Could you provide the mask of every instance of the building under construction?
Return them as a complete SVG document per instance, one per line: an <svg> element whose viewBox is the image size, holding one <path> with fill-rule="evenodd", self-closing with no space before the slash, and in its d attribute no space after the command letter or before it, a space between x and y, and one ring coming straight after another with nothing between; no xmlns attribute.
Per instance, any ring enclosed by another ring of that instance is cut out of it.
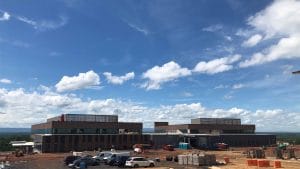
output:
<svg viewBox="0 0 300 169"><path fill-rule="evenodd" d="M169 125L169 122L154 122L155 133L142 133L143 123L123 122L119 122L117 115L98 115L76 114L63 114L63 115L48 119L46 123L32 125L31 131L35 146L42 152L60 152L75 151L94 150L99 148L104 149L109 149L113 147L117 149L131 149L134 144L144 143L153 145L154 148L161 148L162 145L167 144L178 146L179 142L184 142L189 143L192 147L199 148L204 146L208 147L216 143L224 142L232 146L266 146L276 143L276 135L255 134L255 125L247 125L241 124L241 119L213 118L206 118L192 119L190 124Z"/></svg>
<svg viewBox="0 0 300 169"><path fill-rule="evenodd" d="M269 145L276 144L276 136L268 134L259 134L255 133L255 125L251 124L241 124L241 119L223 118L198 118L194 119L191 119L191 124L175 124L171 125L167 122L154 122L154 128L156 135L151 137L150 136L150 140L155 140L161 144L169 144L173 142L185 142L189 143L193 147L211 147L217 143L225 143L231 146L241 146L245 147L252 146L265 146ZM157 137L165 137L166 135L170 137L170 139L154 139Z"/></svg>
<svg viewBox="0 0 300 169"><path fill-rule="evenodd" d="M143 123L123 122L118 122L118 116L112 115L95 115L73 114L65 114L60 116L48 119L46 123L37 124L32 126L31 130L35 145L39 149L43 152L60 152L75 151L94 150L100 148L105 149L109 149L112 147L119 149L126 149L131 148L132 145L138 143L147 142L147 136L143 136L142 133Z"/></svg>

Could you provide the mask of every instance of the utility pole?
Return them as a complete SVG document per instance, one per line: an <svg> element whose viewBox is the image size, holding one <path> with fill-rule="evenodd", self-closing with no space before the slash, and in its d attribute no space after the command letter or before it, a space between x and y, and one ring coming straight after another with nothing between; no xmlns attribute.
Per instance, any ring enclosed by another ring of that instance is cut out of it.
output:
<svg viewBox="0 0 300 169"><path fill-rule="evenodd" d="M300 70L299 71L295 71L291 73L293 74L300 74Z"/></svg>

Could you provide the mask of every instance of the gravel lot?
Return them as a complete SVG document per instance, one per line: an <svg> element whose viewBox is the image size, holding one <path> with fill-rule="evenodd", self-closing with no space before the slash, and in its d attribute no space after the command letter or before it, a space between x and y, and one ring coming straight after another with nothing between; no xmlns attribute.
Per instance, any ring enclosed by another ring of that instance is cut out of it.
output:
<svg viewBox="0 0 300 169"><path fill-rule="evenodd" d="M201 169L201 168L205 169L209 168L216 169L255 169L258 167L250 167L246 166L246 161L247 159L243 153L247 148L236 148L229 151L208 151L205 153L211 154L215 154L218 161L223 161L224 157L230 157L230 163L226 165L220 166L209 166L211 167L203 166L199 167L193 166L185 166L179 165L174 162L165 161L166 155L170 155L174 156L179 154L190 153L192 152L195 153L199 152L199 150L177 150L172 152L161 150L151 150L139 156L143 156L152 159L157 158L157 157L161 159L161 162L157 162L154 169L167 169L171 168L178 169L197 169L195 168ZM9 156L8 159L11 163L13 169L68 169L68 167L64 165L63 161L65 157L72 153L48 153L46 154L27 155L23 157L15 157L12 155ZM283 168L288 169L300 169L300 160L281 160ZM98 166L91 166L87 168L92 169L98 169L103 168L112 169L116 169L119 167L111 167L102 163ZM296 152L298 159L300 156L300 145ZM270 156L269 155L268 159L270 159L272 165L275 158ZM86 152L86 154L90 154L92 155L97 152ZM267 154L271 152L271 150L267 150L266 153Z"/></svg>

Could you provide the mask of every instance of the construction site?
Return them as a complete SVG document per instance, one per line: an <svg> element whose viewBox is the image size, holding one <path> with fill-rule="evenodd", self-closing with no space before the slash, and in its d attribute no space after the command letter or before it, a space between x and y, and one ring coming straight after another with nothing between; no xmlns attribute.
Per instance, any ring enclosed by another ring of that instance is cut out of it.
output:
<svg viewBox="0 0 300 169"><path fill-rule="evenodd" d="M153 166L160 168L234 168L232 169L266 167L298 169L300 166L300 146L276 142L276 135L268 134L255 134L255 124L242 124L240 119L220 118L203 118L191 119L191 124L170 124L167 122L154 122L154 133L142 133L143 123L118 122L118 116L112 115L94 115L72 114L61 114L63 115L48 119L45 123L32 125L32 136L33 142L12 142L12 145L16 147L16 151L11 153L3 153L0 155L3 167L31 169L46 168L52 169L69 168L64 164L64 160L68 157L75 157L79 159L89 158L94 161L97 154L104 152L114 154L126 153L128 157L141 157L153 161ZM89 168L116 168L115 163L109 164L96 161L95 166L89 166Z"/></svg>
<svg viewBox="0 0 300 169"><path fill-rule="evenodd" d="M214 149L217 143L225 143L230 146L241 147L267 146L276 144L276 136L268 134L255 134L255 125L251 124L241 124L241 119L217 118L204 118L192 119L190 124L181 124L169 125L168 122L154 122L154 133L142 133L143 123L123 122L118 122L118 116L110 115L94 115L72 114L63 114L63 115L49 119L44 123L32 125L32 137L36 148L43 153L58 152L81 151L89 151L101 149L109 149L113 146L117 149L126 149L130 148L135 144L149 144L155 148L160 148L164 145L169 144L178 147L180 143L188 143L189 147L207 149Z"/></svg>
<svg viewBox="0 0 300 169"><path fill-rule="evenodd" d="M172 168L177 169L209 169L207 168L216 169L253 169L260 168L259 165L263 168L275 168L275 163L280 163L280 166L277 164L276 168L299 169L300 164L300 160L297 160L297 158L292 158L288 159L288 154L284 152L284 159L277 159L275 154L273 152L276 147L269 147L264 150L265 156L264 158L253 158L246 155L251 150L248 148L232 148L228 150L224 151L203 151L196 149L183 150L181 149L176 149L173 151L169 151L161 149L156 150L152 149L148 150L141 154L138 154L138 156L142 156L151 159L160 159L160 162L156 162L153 168L162 169L168 169ZM27 155L20 157L16 157L12 154L1 154L2 161L9 161L11 169L42 169L64 169L68 168L63 162L66 157L73 153L41 153L39 154L31 155ZM174 158L172 161L167 161L166 157L175 157L179 155L184 155L188 156L192 154L201 154L203 153L214 156L216 160L215 164L206 165L208 164L196 165L194 164L198 164L192 160L187 159L186 163L174 162ZM89 166L89 168L95 168L93 169L102 168L119 168L115 166L110 166L102 164L96 166ZM299 158L300 156L300 146L294 146L295 156ZM98 152L90 151L83 152L87 154L95 155ZM257 147L253 149L261 149Z"/></svg>

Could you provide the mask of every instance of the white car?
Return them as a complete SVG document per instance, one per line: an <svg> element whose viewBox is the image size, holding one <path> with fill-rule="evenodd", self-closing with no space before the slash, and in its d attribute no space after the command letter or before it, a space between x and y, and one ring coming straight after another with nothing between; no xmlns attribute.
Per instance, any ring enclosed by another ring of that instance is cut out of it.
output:
<svg viewBox="0 0 300 169"><path fill-rule="evenodd" d="M136 168L141 167L154 167L155 165L154 161L146 159L143 157L131 157L126 161L125 166L128 167L132 167Z"/></svg>

